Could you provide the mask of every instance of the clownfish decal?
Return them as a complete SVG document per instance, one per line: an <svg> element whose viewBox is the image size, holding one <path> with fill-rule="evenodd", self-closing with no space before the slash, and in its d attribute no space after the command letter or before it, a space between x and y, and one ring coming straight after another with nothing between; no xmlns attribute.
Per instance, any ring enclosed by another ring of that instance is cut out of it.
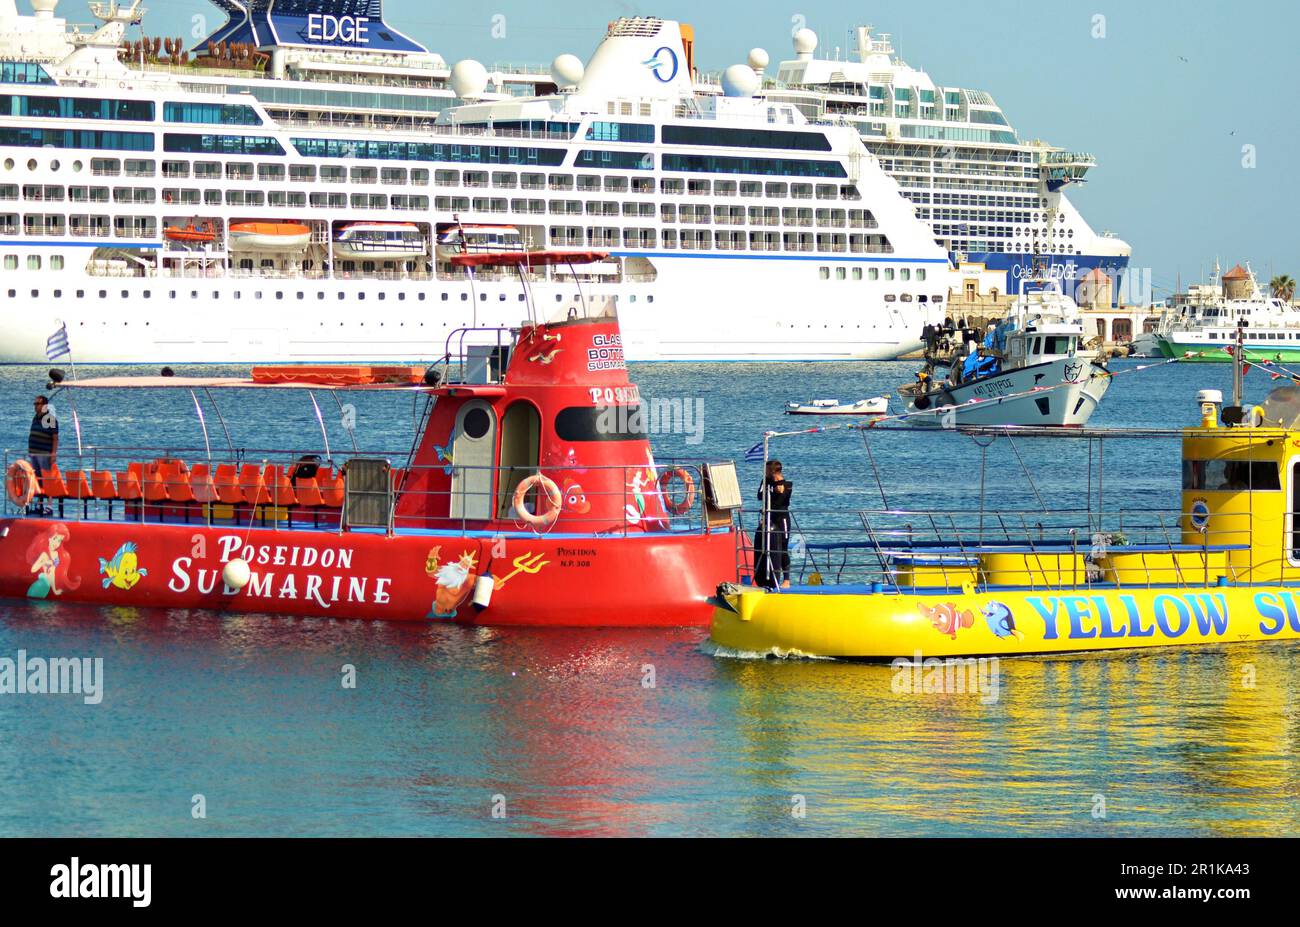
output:
<svg viewBox="0 0 1300 927"><path fill-rule="evenodd" d="M570 479L565 481L562 491L563 504L564 510L577 514L585 514L590 512L591 506L581 485Z"/></svg>
<svg viewBox="0 0 1300 927"><path fill-rule="evenodd" d="M923 616L927 618L935 629L955 640L960 629L973 627L975 620L974 613L969 610L959 610L954 603L945 603L932 608L922 604L917 606Z"/></svg>

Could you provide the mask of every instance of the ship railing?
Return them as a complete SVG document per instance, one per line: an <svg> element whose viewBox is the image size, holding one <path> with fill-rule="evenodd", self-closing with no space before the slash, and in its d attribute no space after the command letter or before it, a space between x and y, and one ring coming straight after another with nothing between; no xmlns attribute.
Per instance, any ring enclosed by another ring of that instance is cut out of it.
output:
<svg viewBox="0 0 1300 927"><path fill-rule="evenodd" d="M788 578L793 585L865 585L895 591L919 589L957 591L969 586L989 589L1011 587L1044 590L1257 584L1298 570L1287 558L1300 559L1300 530L1280 544L1260 546L1248 515L1153 509L1124 509L1104 512L1082 509L912 511L908 510L798 511L766 523L761 508L746 513L737 569L742 582L764 582ZM1284 553L1263 560L1257 549L1277 549Z"/></svg>
<svg viewBox="0 0 1300 927"><path fill-rule="evenodd" d="M3 512L8 517L39 516L66 522L86 521L344 532L375 531L390 533L523 533L616 536L705 533L732 529L733 513L714 504L708 476L714 461L666 459L649 466L458 466L441 459L433 465L410 465L410 451L234 448L213 457L206 447L94 447L77 454L61 454L57 467L39 476L40 489L29 506L21 507L6 495ZM519 484L535 474L552 481L523 494L523 514L514 506ZM532 516L550 511L546 494L552 487L561 494L557 515L540 523ZM5 470L23 455L4 451ZM660 474L675 471L672 485L658 482Z"/></svg>

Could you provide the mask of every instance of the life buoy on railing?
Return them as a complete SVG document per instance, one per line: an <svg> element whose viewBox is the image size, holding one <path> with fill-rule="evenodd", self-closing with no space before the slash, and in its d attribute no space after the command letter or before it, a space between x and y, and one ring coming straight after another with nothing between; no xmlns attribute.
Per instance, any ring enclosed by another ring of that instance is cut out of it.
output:
<svg viewBox="0 0 1300 927"><path fill-rule="evenodd" d="M6 476L6 491L9 498L14 504L25 509L32 501L37 493L38 481L33 467L27 460L16 460L8 469Z"/></svg>
<svg viewBox="0 0 1300 927"><path fill-rule="evenodd" d="M696 486L694 478L688 471L679 467L675 467L664 471L659 478L658 485L665 506L672 515L683 515L693 507L696 497ZM681 479L685 492L684 498L680 501L674 501L669 492L669 488L674 478Z"/></svg>
<svg viewBox="0 0 1300 927"><path fill-rule="evenodd" d="M513 494L513 507L518 518L528 525L535 528L549 528L557 519L562 506L562 495L559 486L548 477L542 474L534 474L521 481ZM528 511L525 506L526 496L535 488L540 488L543 495L543 503L540 511L534 514Z"/></svg>

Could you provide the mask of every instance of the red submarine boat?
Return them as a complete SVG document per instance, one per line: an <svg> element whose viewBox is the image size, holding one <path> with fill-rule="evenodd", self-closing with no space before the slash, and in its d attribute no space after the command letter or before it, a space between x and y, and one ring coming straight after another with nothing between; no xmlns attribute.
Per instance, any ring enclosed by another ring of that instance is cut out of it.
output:
<svg viewBox="0 0 1300 927"><path fill-rule="evenodd" d="M0 597L91 604L514 626L706 626L717 578L736 570L739 493L733 462L656 461L642 423L640 391L628 378L613 301L587 302L556 320L539 321L529 295L529 321L514 329L463 329L450 336L444 360L430 368L260 368L250 378L114 377L63 382L58 391L84 398L104 390L161 389L188 391L202 424L206 447L189 454L86 448L58 459L78 467L38 474L28 460L6 461L6 511L0 519ZM225 390L307 392L326 445L312 454L296 450L214 453L199 395L212 407ZM409 451L400 456L331 450L316 394L339 398L349 390L425 398L424 411ZM525 282L528 268L597 262L605 254L564 252L459 255L452 262L464 268L516 268Z"/></svg>

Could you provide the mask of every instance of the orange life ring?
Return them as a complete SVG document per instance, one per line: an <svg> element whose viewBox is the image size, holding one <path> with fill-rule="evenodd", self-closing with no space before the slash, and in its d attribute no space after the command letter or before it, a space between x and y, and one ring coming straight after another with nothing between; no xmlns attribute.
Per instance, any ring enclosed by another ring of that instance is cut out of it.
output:
<svg viewBox="0 0 1300 927"><path fill-rule="evenodd" d="M694 479L688 471L680 467L676 467L663 472L659 478L658 485L665 506L672 515L683 515L693 507L696 497L696 488ZM683 501L675 502L669 494L668 489L674 477L681 479L685 489L685 495Z"/></svg>
<svg viewBox="0 0 1300 927"><path fill-rule="evenodd" d="M37 492L38 481L33 467L27 460L16 460L8 469L6 477L6 487L7 495L14 504L25 509L33 500Z"/></svg>
<svg viewBox="0 0 1300 927"><path fill-rule="evenodd" d="M526 524L535 528L549 528L558 518L562 505L562 495L559 486L548 477L542 474L535 474L523 480L517 487L513 496L513 507L517 517ZM544 497L542 510L535 514L528 511L524 505L526 497L534 488L541 488Z"/></svg>

